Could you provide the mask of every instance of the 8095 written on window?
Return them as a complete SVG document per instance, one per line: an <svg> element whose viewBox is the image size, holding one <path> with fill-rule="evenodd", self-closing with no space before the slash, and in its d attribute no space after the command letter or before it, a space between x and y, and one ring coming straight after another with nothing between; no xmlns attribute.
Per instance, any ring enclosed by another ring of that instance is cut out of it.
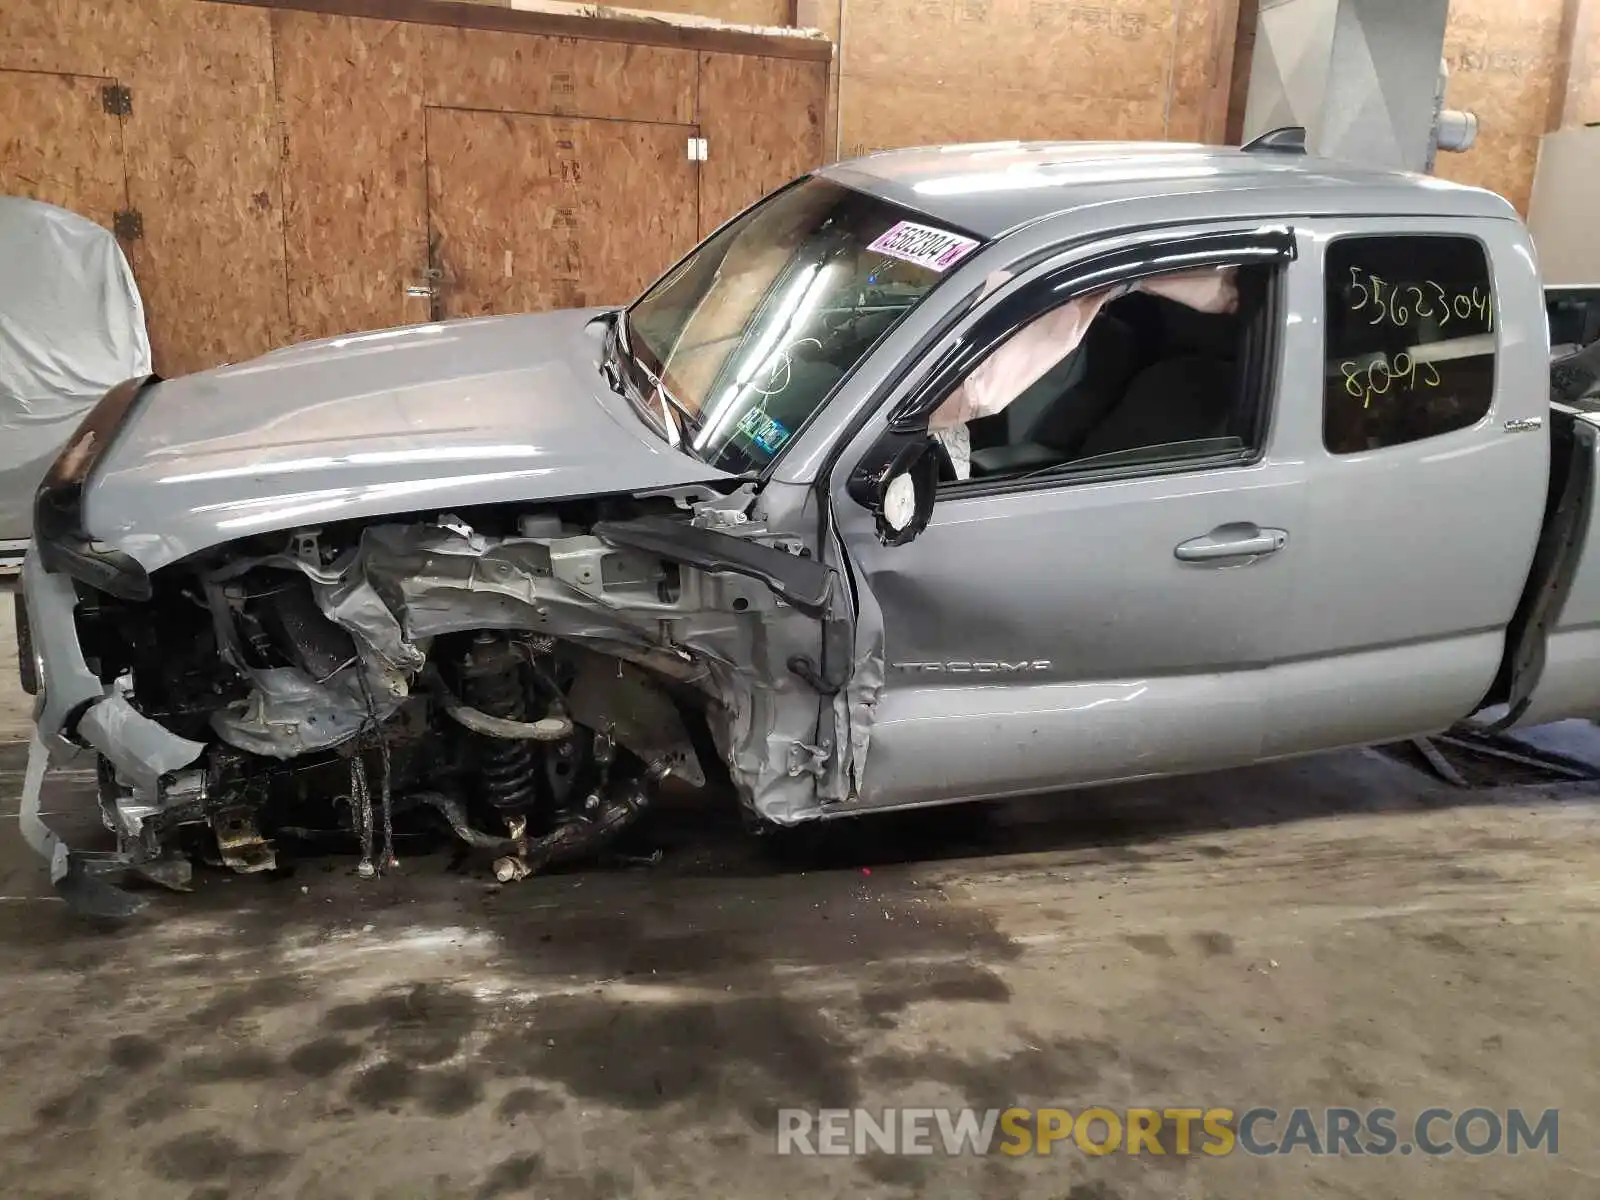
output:
<svg viewBox="0 0 1600 1200"><path fill-rule="evenodd" d="M1336 455L1367 451L1435 436L1474 425L1488 413L1493 399L1496 337L1492 283L1483 247L1473 239L1441 236L1341 238L1330 245L1326 261L1326 348L1324 388L1324 443Z"/></svg>

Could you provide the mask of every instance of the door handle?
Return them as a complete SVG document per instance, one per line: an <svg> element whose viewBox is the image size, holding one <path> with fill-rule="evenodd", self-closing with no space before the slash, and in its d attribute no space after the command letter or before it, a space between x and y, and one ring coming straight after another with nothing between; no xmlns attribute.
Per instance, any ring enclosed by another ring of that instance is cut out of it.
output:
<svg viewBox="0 0 1600 1200"><path fill-rule="evenodd" d="M1285 529L1261 528L1249 523L1239 523L1220 526L1210 532L1179 544L1174 552L1179 561L1200 562L1238 558L1254 558L1274 553L1285 546L1289 537Z"/></svg>

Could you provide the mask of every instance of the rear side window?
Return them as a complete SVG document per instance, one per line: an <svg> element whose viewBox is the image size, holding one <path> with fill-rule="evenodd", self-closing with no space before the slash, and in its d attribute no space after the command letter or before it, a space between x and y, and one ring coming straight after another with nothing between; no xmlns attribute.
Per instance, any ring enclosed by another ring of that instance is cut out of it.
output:
<svg viewBox="0 0 1600 1200"><path fill-rule="evenodd" d="M1441 236L1344 237L1330 244L1326 260L1326 323L1323 441L1330 452L1342 454L1378 449L1436 436L1473 425L1486 415L1492 403L1495 373L1495 317L1491 278L1483 246L1473 239Z"/></svg>

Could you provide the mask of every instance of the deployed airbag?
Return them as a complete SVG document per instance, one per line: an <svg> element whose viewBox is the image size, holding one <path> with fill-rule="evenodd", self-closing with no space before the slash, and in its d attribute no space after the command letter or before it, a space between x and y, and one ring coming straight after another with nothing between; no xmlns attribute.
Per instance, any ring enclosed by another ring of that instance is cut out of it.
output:
<svg viewBox="0 0 1600 1200"><path fill-rule="evenodd" d="M1129 287L1108 288L1082 295L1044 313L1020 329L974 370L937 409L930 422L935 430L1002 412L1044 374L1078 348L1096 317L1109 301L1134 290L1153 294L1205 313L1235 312L1239 303L1235 268L1175 273L1143 280ZM986 281L985 294L996 289L1007 277L998 271Z"/></svg>

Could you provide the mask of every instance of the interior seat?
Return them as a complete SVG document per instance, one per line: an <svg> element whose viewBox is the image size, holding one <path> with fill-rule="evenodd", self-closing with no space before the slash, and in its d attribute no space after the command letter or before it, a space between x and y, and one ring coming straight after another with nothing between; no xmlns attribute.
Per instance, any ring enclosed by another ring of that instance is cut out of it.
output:
<svg viewBox="0 0 1600 1200"><path fill-rule="evenodd" d="M1121 401L1082 442L1075 457L1082 459L1136 448L1227 436L1235 403L1235 371L1233 363L1203 355L1192 354L1161 360L1137 374Z"/></svg>
<svg viewBox="0 0 1600 1200"><path fill-rule="evenodd" d="M1134 376L1124 396L1080 442L1075 457L1086 458L1145 447L1228 436L1238 404L1238 315L1202 312L1165 299L1160 304L1161 357Z"/></svg>
<svg viewBox="0 0 1600 1200"><path fill-rule="evenodd" d="M1003 413L1007 431L1006 443L972 450L971 473L974 477L1035 469L1072 459L1081 440L1105 417L1120 396L1134 370L1136 339L1131 326L1116 317L1103 312L1090 326L1077 350L1064 358L1021 393Z"/></svg>

